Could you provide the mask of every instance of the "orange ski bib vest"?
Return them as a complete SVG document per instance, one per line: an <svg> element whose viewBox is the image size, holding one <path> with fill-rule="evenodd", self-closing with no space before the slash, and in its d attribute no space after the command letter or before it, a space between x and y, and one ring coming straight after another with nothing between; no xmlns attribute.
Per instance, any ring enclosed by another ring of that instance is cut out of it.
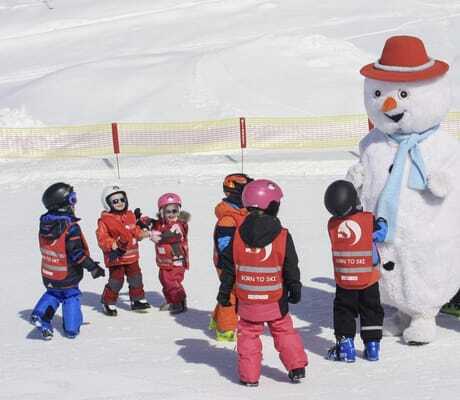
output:
<svg viewBox="0 0 460 400"><path fill-rule="evenodd" d="M57 239L49 239L39 236L39 245L42 256L41 269L42 276L50 280L58 281L62 281L66 279L69 272L68 268L69 268L66 249L66 239L67 233L72 224L71 223ZM81 234L81 239L83 244L83 248L86 255L89 255L89 251L87 243L82 233Z"/></svg>
<svg viewBox="0 0 460 400"><path fill-rule="evenodd" d="M260 304L264 304L277 302L282 296L283 290L283 280L282 276L286 250L287 230L283 228L280 233L273 242L262 248L249 248L242 240L238 230L235 233L233 248L233 254L236 272L235 292L238 299L247 303Z"/></svg>
<svg viewBox="0 0 460 400"><path fill-rule="evenodd" d="M379 268L373 266L372 257L372 249L373 243L372 239L373 229L373 214L369 212L360 212L346 217L335 217L330 219L328 225L328 231L331 242L335 279L338 286L347 289L362 289L367 287L376 282L379 277Z"/></svg>

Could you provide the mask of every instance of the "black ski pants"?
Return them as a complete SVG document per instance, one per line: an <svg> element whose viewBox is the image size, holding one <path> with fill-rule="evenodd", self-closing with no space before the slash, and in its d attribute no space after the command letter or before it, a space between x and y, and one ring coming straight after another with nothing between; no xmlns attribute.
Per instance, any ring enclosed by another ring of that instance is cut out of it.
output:
<svg viewBox="0 0 460 400"><path fill-rule="evenodd" d="M384 316L384 311L380 301L379 287L378 282L373 285L364 289L344 289L336 285L336 296L334 302L334 329L336 338L347 337L354 337L356 333L356 318L360 316L361 337L364 342L373 341L380 341L382 337L382 328Z"/></svg>
<svg viewBox="0 0 460 400"><path fill-rule="evenodd" d="M460 289L455 296L450 300L450 302L456 304L460 304Z"/></svg>

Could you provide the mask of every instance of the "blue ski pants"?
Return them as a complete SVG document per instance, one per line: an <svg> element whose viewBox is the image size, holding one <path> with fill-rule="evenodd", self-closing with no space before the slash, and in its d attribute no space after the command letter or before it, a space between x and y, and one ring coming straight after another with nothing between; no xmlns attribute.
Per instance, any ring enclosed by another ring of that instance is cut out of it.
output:
<svg viewBox="0 0 460 400"><path fill-rule="evenodd" d="M72 288L58 289L48 289L39 300L31 314L36 315L43 321L51 323L51 321L60 304L62 303L63 327L66 334L70 336L75 336L79 334L80 328L83 321L80 298L81 296L81 292L78 287L70 287Z"/></svg>

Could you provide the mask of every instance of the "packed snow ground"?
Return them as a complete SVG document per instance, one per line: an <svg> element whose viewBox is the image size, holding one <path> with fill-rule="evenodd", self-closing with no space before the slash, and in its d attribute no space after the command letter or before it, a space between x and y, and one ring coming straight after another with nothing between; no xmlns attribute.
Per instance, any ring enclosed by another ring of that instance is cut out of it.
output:
<svg viewBox="0 0 460 400"><path fill-rule="evenodd" d="M25 126L36 120L49 125L120 121L187 121L239 116L298 116L364 113L362 102L362 78L358 72L361 66L378 58L387 36L412 33L423 38L431 56L447 60L451 65L452 82L457 86L460 82L458 38L460 34L460 2L449 0L389 0L378 2L359 0L282 0L97 0L0 0L0 112L26 112ZM460 90L454 94L453 109L460 110Z"/></svg>
<svg viewBox="0 0 460 400"><path fill-rule="evenodd" d="M212 263L213 206L221 199L221 176L239 169L225 154L175 157L125 158L121 160L122 183L127 188L131 207L141 207L146 214L154 213L157 196L166 191L176 191L184 198L184 208L192 213L190 240L191 266L185 281L190 307L187 313L172 317L158 310L162 298L151 242L141 242L141 260L147 297L154 307L146 316L129 311L126 286L122 291L118 318L107 317L101 313L100 297L106 278L94 280L87 274L81 285L85 324L78 339L70 340L62 335L60 311L55 318L55 336L51 342L44 342L28 321L31 310L43 291L39 269L40 257L37 241L38 216L44 211L40 200L43 189L53 181L63 179L74 184L78 194L77 210L94 258L102 260L94 233L101 206L99 198L102 186L115 180L115 170L108 167L113 160L3 161L0 185L2 196L0 215L3 231L4 287L0 302L3 317L0 323L1 375L0 398L7 400L96 399L119 400L188 399L320 399L325 400L343 397L358 399L457 399L460 388L457 372L459 368L460 321L446 316L438 317L439 336L437 341L424 347L407 347L399 338L385 337L382 343L381 361L372 364L361 357L362 343L357 339L360 358L352 365L331 362L324 359L325 352L333 343L332 318L333 280L326 226L328 216L322 204L324 189L331 180L343 174L355 158L347 153L253 152L246 156L246 172L257 177L269 177L277 181L286 192L279 217L293 234L299 256L304 286L302 303L291 308L296 326L300 331L310 358L306 381L297 385L290 384L268 334L263 338L264 352L262 375L259 388L245 388L238 385L235 346L216 343L207 328L211 311L215 304L218 282Z"/></svg>

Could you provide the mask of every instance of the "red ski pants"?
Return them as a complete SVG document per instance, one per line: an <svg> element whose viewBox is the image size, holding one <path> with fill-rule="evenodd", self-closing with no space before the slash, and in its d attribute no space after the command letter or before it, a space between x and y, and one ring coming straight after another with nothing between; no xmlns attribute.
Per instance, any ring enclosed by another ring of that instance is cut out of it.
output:
<svg viewBox="0 0 460 400"><path fill-rule="evenodd" d="M119 293L124 283L124 276L126 276L129 287L129 296L131 300L136 300L143 299L145 295L143 287L142 276L138 261L130 264L118 265L109 267L109 280L104 289L102 296L102 302L106 304L115 304L118 298Z"/></svg>
<svg viewBox="0 0 460 400"><path fill-rule="evenodd" d="M238 323L237 345L238 357L238 367L240 379L245 382L258 382L261 374L262 348L262 344L260 337L264 329L264 322L254 322L240 319ZM300 336L293 326L292 319L288 313L284 317L267 323L274 340L274 346L279 353L280 359L287 370L305 367L308 363L308 359Z"/></svg>
<svg viewBox="0 0 460 400"><path fill-rule="evenodd" d="M181 266L167 268L161 267L159 273L159 279L162 286L162 290L167 303L172 304L178 304L185 300L186 296L185 290L182 284L184 279L185 269Z"/></svg>

